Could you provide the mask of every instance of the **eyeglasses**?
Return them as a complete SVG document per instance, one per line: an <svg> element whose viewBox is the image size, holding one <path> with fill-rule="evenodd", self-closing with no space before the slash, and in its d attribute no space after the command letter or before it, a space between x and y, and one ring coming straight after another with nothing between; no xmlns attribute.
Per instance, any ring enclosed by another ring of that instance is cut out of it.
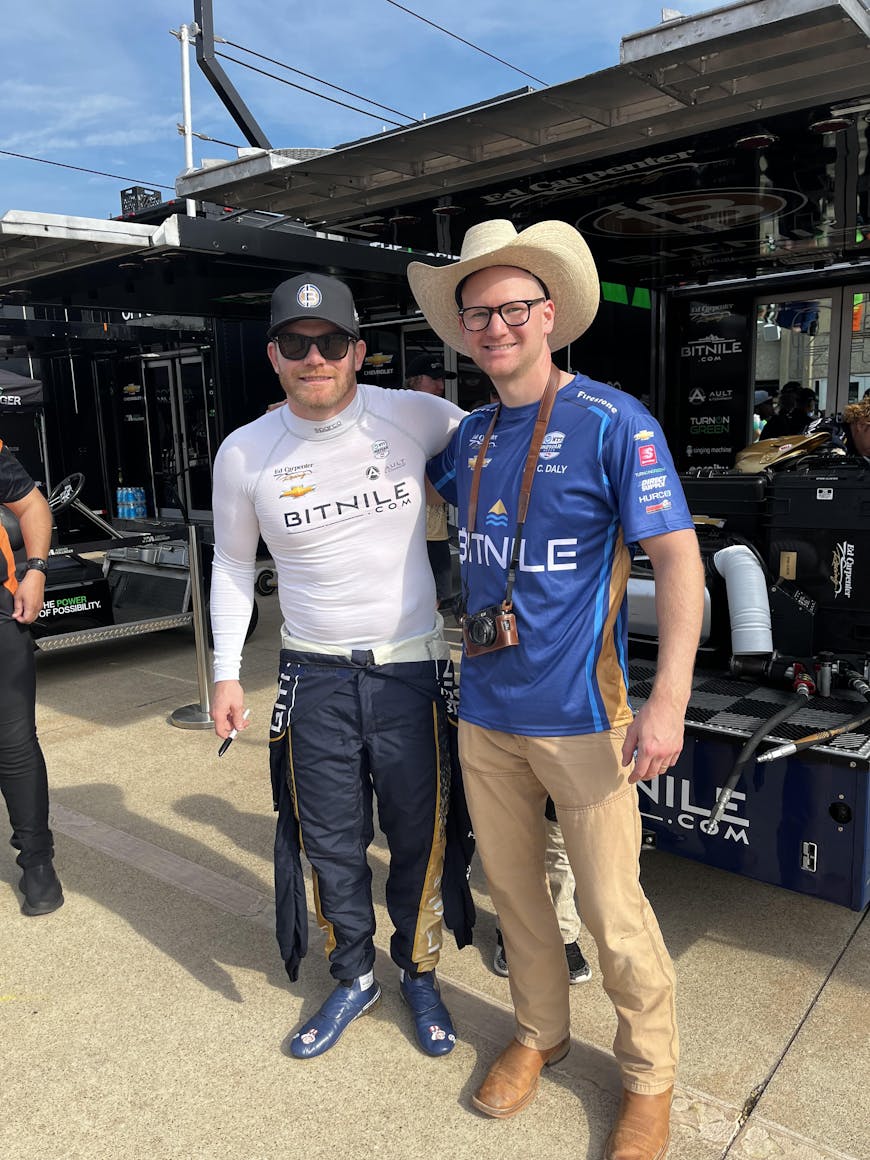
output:
<svg viewBox="0 0 870 1160"><path fill-rule="evenodd" d="M472 332L485 330L489 325L494 314L498 314L507 326L518 327L528 323L532 306L547 301L547 297L539 297L531 300L517 300L505 303L497 307L475 306L463 307L459 309L459 316L465 329Z"/></svg>
<svg viewBox="0 0 870 1160"><path fill-rule="evenodd" d="M273 340L285 359L296 361L302 360L307 356L311 346L315 344L322 358L331 361L341 361L347 353L349 345L357 340L345 333L334 332L316 336L310 336L292 332L283 332L275 335Z"/></svg>

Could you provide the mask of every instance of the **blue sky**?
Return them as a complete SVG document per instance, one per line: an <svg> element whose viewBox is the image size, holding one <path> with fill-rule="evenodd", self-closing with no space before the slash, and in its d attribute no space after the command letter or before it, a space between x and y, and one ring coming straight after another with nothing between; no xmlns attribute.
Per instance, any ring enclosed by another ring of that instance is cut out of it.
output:
<svg viewBox="0 0 870 1160"><path fill-rule="evenodd" d="M170 199L176 175L184 168L184 144L175 127L181 120L181 48L170 31L194 20L192 0L146 0L140 5L118 5L117 0L13 1L3 7L4 62L0 84L0 214L12 209L106 218L120 213L120 189L136 183L158 188ZM214 0L215 34L413 117L430 116L527 85L543 87L425 24L385 0L316 0L312 3L253 0ZM403 5L551 85L618 64L620 37L658 25L663 5L652 0L551 0L544 6L529 0L408 0ZM330 103L222 59L223 66L274 147L329 146L374 134L398 118L328 88L326 94L376 113L373 118ZM191 49L192 128L233 145L247 144L197 66ZM312 89L321 87L234 48L219 46L220 50ZM194 140L194 159L235 157L234 148ZM10 152L119 175L107 178L21 159ZM687 16L714 7L713 3L691 0L673 5Z"/></svg>

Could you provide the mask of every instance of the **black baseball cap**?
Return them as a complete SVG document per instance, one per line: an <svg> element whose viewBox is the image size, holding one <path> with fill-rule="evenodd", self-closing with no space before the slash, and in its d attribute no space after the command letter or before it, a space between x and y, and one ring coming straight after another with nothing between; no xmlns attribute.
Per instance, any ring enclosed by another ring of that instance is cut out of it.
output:
<svg viewBox="0 0 870 1160"><path fill-rule="evenodd" d="M410 378L424 375L436 379L449 380L458 378L456 373L445 370L443 360L436 355L421 354L411 359L406 365L406 378Z"/></svg>
<svg viewBox="0 0 870 1160"><path fill-rule="evenodd" d="M307 318L331 322L344 332L356 338L360 337L359 321L351 292L343 282L331 277L310 272L306 272L279 284L272 295L268 337L272 338L285 324Z"/></svg>

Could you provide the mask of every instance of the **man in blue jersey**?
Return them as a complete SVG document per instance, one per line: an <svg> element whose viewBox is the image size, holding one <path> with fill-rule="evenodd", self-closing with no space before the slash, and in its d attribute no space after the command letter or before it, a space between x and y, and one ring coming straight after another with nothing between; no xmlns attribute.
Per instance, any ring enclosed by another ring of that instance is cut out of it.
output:
<svg viewBox="0 0 870 1160"><path fill-rule="evenodd" d="M492 378L501 400L466 416L446 449L429 463L429 478L449 502L458 504L465 619L460 709L460 755L476 840L503 933L516 1015L515 1038L494 1064L472 1102L482 1113L502 1118L516 1114L534 1099L541 1068L564 1057L570 1044L567 960L546 884L544 804L552 796L575 878L583 919L597 943L603 983L618 1015L614 1051L622 1071L624 1091L619 1117L606 1145L605 1160L661 1160L668 1147L670 1107L678 1053L673 970L654 915L639 885L640 819L634 783L666 772L680 755L703 604L703 573L694 529L661 428L641 403L618 389L555 369L551 355L585 332L598 309L599 287L594 261L579 233L563 222L541 222L518 234L508 221L487 221L467 231L459 262L441 268L412 263L408 280L431 328ZM635 716L627 700L627 585L633 552L640 546L655 567L659 643L658 668L650 698ZM531 480L529 498L521 504L525 478Z"/></svg>

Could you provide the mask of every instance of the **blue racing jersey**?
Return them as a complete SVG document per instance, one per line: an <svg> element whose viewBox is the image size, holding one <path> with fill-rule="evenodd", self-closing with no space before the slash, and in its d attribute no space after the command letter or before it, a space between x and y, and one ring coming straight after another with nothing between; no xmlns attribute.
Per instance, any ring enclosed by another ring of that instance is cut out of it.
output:
<svg viewBox="0 0 870 1160"><path fill-rule="evenodd" d="M532 736L560 736L604 731L630 722L633 715L627 698L627 586L633 554L638 541L694 526L661 428L641 402L618 390L578 375L557 394L536 467L512 598L520 645L462 659L459 717L484 728ZM464 419L446 449L427 464L429 479L446 500L459 508L459 552L468 613L502 602L516 527L521 480L538 407L538 403L502 409L482 467L475 528L468 529L468 504L474 464L496 404L477 409Z"/></svg>

